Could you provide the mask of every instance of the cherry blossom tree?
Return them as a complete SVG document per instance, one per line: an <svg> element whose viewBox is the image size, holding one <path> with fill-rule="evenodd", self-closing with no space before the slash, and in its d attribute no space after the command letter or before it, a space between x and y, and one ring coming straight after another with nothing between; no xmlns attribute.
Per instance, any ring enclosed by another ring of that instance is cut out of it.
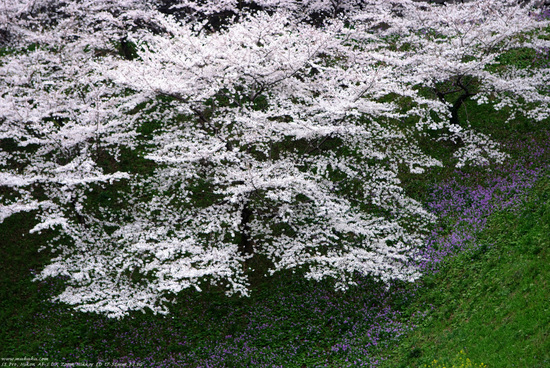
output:
<svg viewBox="0 0 550 368"><path fill-rule="evenodd" d="M471 1L444 6L430 6L417 2L399 2L400 16L391 16L396 7L386 9L386 15L382 17L384 24L381 34L388 42L383 62L391 64L401 70L403 82L408 79L407 83L421 95L433 99L426 104L425 115L419 124L424 124L433 129L445 129L448 133L444 138L453 140L462 146L455 152L459 167L469 164L484 165L504 160L507 156L498 149L498 145L487 136L471 129L469 121L459 121L459 112L467 100L474 100L480 104L490 104L497 110L507 108L512 110L511 119L518 113L536 121L546 120L550 115L548 89L550 74L548 68L522 69L500 64L499 57L507 51L525 48L537 50L547 50L550 41L539 38L534 32L549 24L537 16L541 11L534 2L521 4L514 0L492 0L488 1ZM369 12L364 12L356 16L357 21L366 20L365 33L370 34L371 24L370 19L381 13L381 7L375 7Z"/></svg>
<svg viewBox="0 0 550 368"><path fill-rule="evenodd" d="M115 86L96 72L92 61L100 55L117 52L117 42L126 30L121 24L130 28L133 21L147 20L147 14L134 6L125 13L118 14L125 21L117 24L109 10L121 11L123 3L105 3L103 8L97 9L95 2L71 2L6 1L0 13L6 21L7 43L2 49L0 64L0 167L0 184L2 188L0 204L0 219L22 211L36 211L39 222L32 232L58 228L59 235L54 242L68 242L77 250L87 239L92 245L93 229L101 230L108 225L101 217L101 208L92 212L86 204L87 193L129 178L129 174L106 167L104 158L120 156L120 147L132 147L136 135L134 117L124 113L139 103L135 98L128 99L123 88Z"/></svg>
<svg viewBox="0 0 550 368"><path fill-rule="evenodd" d="M347 289L357 275L370 275L386 282L395 279L413 281L420 275L414 265L427 228L435 218L404 193L397 175L404 170L417 174L442 163L422 152L415 137L437 128L463 143L456 153L459 166L503 159L496 144L457 119L457 113L465 99L494 102L496 108L512 106L532 118L545 119L548 71L520 70L498 66L498 55L517 47L540 48L547 44L536 35L548 23L529 14L530 9L503 0L439 6L404 0L369 2L257 2L254 11L237 12L243 3L218 1L213 9L191 2L177 2L186 12L233 11L237 17L216 32L191 16L177 19L156 10L160 5L143 1L51 2L15 2L0 13L9 21L0 63L0 152L1 220L20 211L34 211L38 220L33 233L51 229L58 235L46 246L55 256L36 278L64 276L68 287L56 299L80 309L120 317L135 309L166 313L168 302L185 288L200 290L203 283L214 284L229 294L249 295L250 275L292 269L314 280L334 279L336 288ZM297 17L303 7L325 16L321 26ZM520 109L536 102L540 107ZM406 109L399 101L410 101Z"/></svg>
<svg viewBox="0 0 550 368"><path fill-rule="evenodd" d="M9 195L2 214L3 218L15 211L59 207L50 200L54 197L62 201L62 208L78 208L74 202L82 196L74 192L79 186L99 182L109 182L129 177L124 173L117 172L107 173L97 162L104 152L117 156L120 146L131 146L136 133L130 117L125 117L123 112L133 107L138 101L124 97L124 89L114 85L95 72L92 60L101 54L118 52L115 45L126 32L125 28L148 17L144 9L137 9L135 4L125 13L120 9L129 3L104 2L99 8L93 2L5 1L0 13L4 21L7 41L0 64L2 91L0 98L0 138L4 144L1 153L2 170L0 184L16 191ZM115 8L125 23L115 21L107 15ZM32 195L37 186L47 191L40 196Z"/></svg>

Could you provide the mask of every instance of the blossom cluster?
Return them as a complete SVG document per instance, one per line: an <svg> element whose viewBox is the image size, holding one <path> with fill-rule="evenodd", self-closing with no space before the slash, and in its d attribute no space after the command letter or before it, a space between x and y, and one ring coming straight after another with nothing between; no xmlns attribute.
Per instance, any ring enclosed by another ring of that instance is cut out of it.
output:
<svg viewBox="0 0 550 368"><path fill-rule="evenodd" d="M244 12L217 30L188 18L178 19L160 12L152 1L4 1L2 5L4 44L0 58L0 185L2 189L0 220L22 211L37 213L37 223L32 232L54 231L55 237L44 248L56 254L36 279L64 276L68 287L56 298L79 309L121 318L133 310L151 309L156 313L168 313L167 304L185 288L200 290L205 283L222 288L228 294L249 295L250 276L257 272L271 274L291 268L314 280L332 279L338 290L354 285L356 275L370 275L387 283L392 280L413 281L420 277L423 241L436 217L404 192L398 176L404 172L418 174L445 163L423 152L419 140L433 136L433 144L449 140L456 144L452 164L457 166L501 164L508 156L496 142L458 118L466 99L522 114L537 122L548 118L550 73L544 68L521 69L499 63L499 55L518 48L543 50L549 43L539 36L550 22L511 0L486 0L444 7L407 0L340 2L332 12L318 1L303 2L324 19L321 24L296 17L296 2L262 2L259 10ZM217 2L216 13L235 8L237 2ZM181 2L186 11L204 12L197 2ZM263 270L251 270L259 258L266 259Z"/></svg>

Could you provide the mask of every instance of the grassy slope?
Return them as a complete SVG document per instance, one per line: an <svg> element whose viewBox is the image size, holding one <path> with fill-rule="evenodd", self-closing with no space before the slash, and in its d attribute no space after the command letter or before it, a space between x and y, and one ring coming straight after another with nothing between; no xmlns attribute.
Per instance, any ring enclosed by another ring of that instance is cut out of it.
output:
<svg viewBox="0 0 550 368"><path fill-rule="evenodd" d="M550 270L548 266L550 246L550 181L545 181L537 188L520 213L501 212L492 216L488 227L479 240L479 248L464 253L449 261L439 273L424 280L425 285L420 297L409 309L413 312L428 306L434 306L425 316L418 320L419 327L395 350L386 365L390 367L401 367L444 366L450 367L458 351L463 350L476 366L483 362L490 368L520 367L533 368L550 366L550 292L549 288ZM443 363L433 364L434 358Z"/></svg>

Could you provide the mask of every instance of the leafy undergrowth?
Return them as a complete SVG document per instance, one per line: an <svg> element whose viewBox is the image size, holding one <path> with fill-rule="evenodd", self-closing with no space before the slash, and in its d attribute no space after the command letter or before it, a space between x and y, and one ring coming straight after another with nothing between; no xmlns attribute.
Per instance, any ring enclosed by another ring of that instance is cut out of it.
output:
<svg viewBox="0 0 550 368"><path fill-rule="evenodd" d="M461 349L475 367L483 363L490 368L520 367L533 368L550 366L550 294L548 282L550 278L549 258L550 244L550 182L546 179L534 189L530 198L522 204L520 211L504 210L491 215L486 227L477 238L475 247L457 255L442 265L437 273L424 279L419 297L409 309L415 312L423 308L427 309L424 317L416 321L419 327L404 340L400 347L394 350L385 365L389 367L453 367L453 358Z"/></svg>

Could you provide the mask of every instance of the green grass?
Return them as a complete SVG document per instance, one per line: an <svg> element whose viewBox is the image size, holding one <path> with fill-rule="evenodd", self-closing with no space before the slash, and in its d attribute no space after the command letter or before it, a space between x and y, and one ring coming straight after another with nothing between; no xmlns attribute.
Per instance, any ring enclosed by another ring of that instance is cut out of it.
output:
<svg viewBox="0 0 550 368"><path fill-rule="evenodd" d="M550 293L549 288L550 270L548 266L550 245L550 181L546 180L537 188L520 213L503 212L493 215L486 230L478 240L479 247L449 260L439 273L423 280L424 285L420 297L410 308L411 312L425 310L428 314L416 320L419 326L398 348L391 352L387 367L430 367L434 359L449 365L461 349L476 367L483 362L487 367L503 368L510 367L541 368L550 366Z"/></svg>

